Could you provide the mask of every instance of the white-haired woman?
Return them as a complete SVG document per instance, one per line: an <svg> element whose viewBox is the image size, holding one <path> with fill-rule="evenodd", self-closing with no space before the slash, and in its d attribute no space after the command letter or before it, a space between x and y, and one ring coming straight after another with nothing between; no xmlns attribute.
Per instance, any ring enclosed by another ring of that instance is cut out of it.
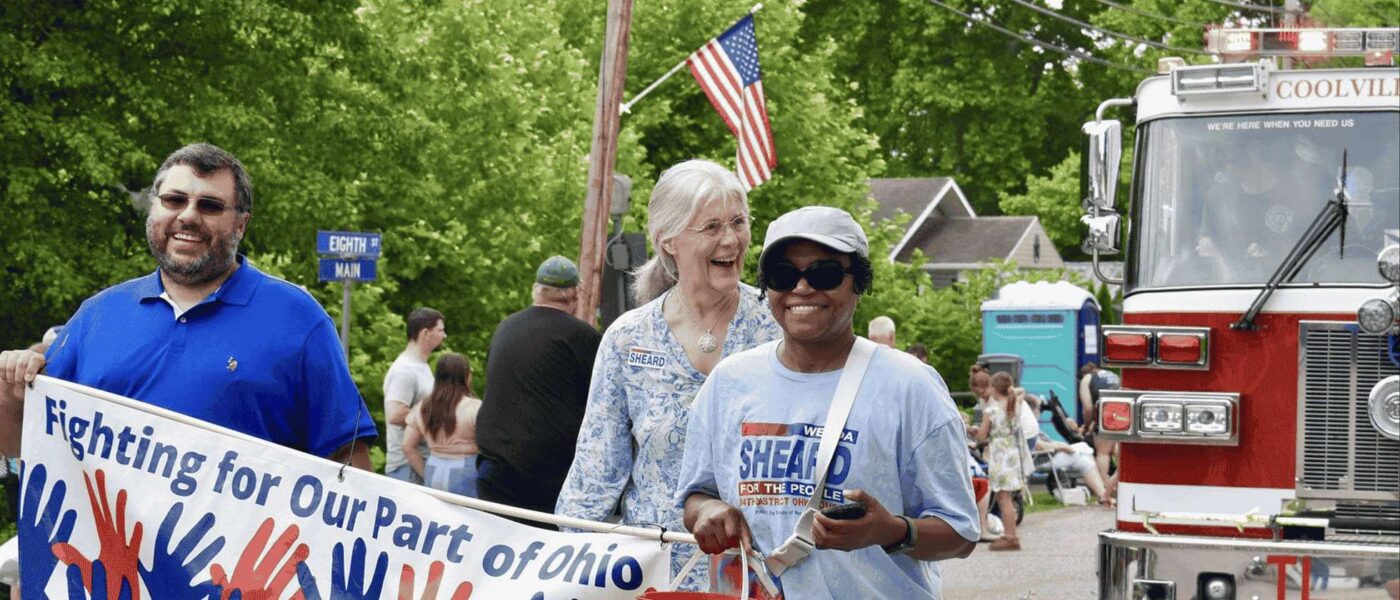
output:
<svg viewBox="0 0 1400 600"><path fill-rule="evenodd" d="M608 520L620 498L624 523L658 525L683 532L682 513L674 499L691 403L713 368L723 357L778 338L782 334L756 289L741 282L744 259L751 241L746 191L732 172L713 162L692 159L669 168L658 180L648 204L648 236L656 255L638 270L633 292L640 306L620 316L604 333L595 362L587 405L573 462L555 509L557 514L598 521ZM695 548L681 544L673 555L673 572ZM693 589L701 579L692 575L686 587Z"/></svg>

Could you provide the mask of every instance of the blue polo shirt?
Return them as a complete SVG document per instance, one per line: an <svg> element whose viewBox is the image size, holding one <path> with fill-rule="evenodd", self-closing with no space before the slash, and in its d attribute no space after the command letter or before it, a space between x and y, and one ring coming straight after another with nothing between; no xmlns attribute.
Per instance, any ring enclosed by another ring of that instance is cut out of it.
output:
<svg viewBox="0 0 1400 600"><path fill-rule="evenodd" d="M85 301L48 350L46 374L138 400L324 458L354 439L374 439L376 427L349 373L334 326L324 309L305 291L288 282L262 273L239 255L240 267L210 296L177 317L172 305L160 296L165 292L158 272L110 287Z"/></svg>

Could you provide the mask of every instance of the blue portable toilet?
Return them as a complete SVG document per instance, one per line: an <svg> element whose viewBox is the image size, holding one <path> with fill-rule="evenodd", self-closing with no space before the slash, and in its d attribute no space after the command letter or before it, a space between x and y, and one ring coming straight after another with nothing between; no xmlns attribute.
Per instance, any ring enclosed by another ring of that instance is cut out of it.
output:
<svg viewBox="0 0 1400 600"><path fill-rule="evenodd" d="M1020 386L1028 392L1047 399L1054 393L1067 414L1077 419L1079 414L1077 376L1079 368L1088 362L1099 362L1099 306L1091 293L1068 282L1017 282L1002 287L996 298L984 302L981 307L983 318L983 353L1016 355L1022 358ZM1039 416L1042 431L1053 439L1064 441L1050 423L1050 416L1043 411Z"/></svg>

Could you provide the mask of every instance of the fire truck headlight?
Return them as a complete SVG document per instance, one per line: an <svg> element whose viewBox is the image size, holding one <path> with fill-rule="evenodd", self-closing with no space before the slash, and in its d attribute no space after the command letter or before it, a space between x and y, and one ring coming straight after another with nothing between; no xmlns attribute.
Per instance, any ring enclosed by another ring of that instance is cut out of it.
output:
<svg viewBox="0 0 1400 600"><path fill-rule="evenodd" d="M1140 407L1140 427L1144 432L1161 433L1180 433L1183 429L1182 419L1183 413L1183 405L1172 403L1143 403Z"/></svg>
<svg viewBox="0 0 1400 600"><path fill-rule="evenodd" d="M1373 427L1384 436L1394 440L1400 440L1400 376L1391 376L1382 380L1373 387L1369 394L1368 411Z"/></svg>
<svg viewBox="0 0 1400 600"><path fill-rule="evenodd" d="M1396 316L1394 307L1386 299L1374 298L1364 302L1358 310L1357 315L1358 324L1362 330L1369 334L1378 335L1384 334L1394 326Z"/></svg>
<svg viewBox="0 0 1400 600"><path fill-rule="evenodd" d="M1383 278L1393 283L1400 283L1400 245L1392 244L1381 251L1378 256L1378 270Z"/></svg>
<svg viewBox="0 0 1400 600"><path fill-rule="evenodd" d="M1197 405L1187 404L1185 408L1186 422L1186 433L1206 435L1217 435L1228 434L1230 427L1229 419L1230 413L1228 405L1220 404L1209 404Z"/></svg>

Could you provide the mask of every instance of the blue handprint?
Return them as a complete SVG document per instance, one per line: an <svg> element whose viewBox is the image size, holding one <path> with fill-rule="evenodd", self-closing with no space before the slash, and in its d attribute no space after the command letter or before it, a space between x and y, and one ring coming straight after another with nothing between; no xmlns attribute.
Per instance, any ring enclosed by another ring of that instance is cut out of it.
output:
<svg viewBox="0 0 1400 600"><path fill-rule="evenodd" d="M69 565L67 572L68 594L69 600L108 600L108 592L106 570L101 560L91 562L92 590L90 595L85 586L82 568L76 564ZM128 582L124 580L120 590L118 600L131 600L132 592Z"/></svg>
<svg viewBox="0 0 1400 600"><path fill-rule="evenodd" d="M222 588L208 579L195 584L194 578L204 570L224 546L225 540L222 536L216 537L199 555L191 556L214 525L215 519L213 513L206 513L175 547L171 549L174 530L182 515L184 503L176 503L170 509L157 534L152 563L149 569L143 564L139 565L141 578L153 599L192 600L202 600L218 598Z"/></svg>
<svg viewBox="0 0 1400 600"><path fill-rule="evenodd" d="M369 581L365 581L366 545L362 539L356 539L353 546L353 551L347 571L344 543L337 543L334 547L330 596L330 600L368 600L380 598L388 565L388 556L386 552L380 551L374 571ZM297 565L298 580L301 587L300 596L308 600L322 600L314 576L304 561Z"/></svg>
<svg viewBox="0 0 1400 600"><path fill-rule="evenodd" d="M77 516L75 510L63 508L67 485L61 479L55 482L46 505L40 511L40 504L47 484L47 472L44 465L38 464L29 470L26 462L21 462L21 480L25 482L21 513L18 525L19 549L22 572L21 592L24 597L40 598L45 597L44 588L57 565L58 559L51 549L53 544L67 542L70 538Z"/></svg>

